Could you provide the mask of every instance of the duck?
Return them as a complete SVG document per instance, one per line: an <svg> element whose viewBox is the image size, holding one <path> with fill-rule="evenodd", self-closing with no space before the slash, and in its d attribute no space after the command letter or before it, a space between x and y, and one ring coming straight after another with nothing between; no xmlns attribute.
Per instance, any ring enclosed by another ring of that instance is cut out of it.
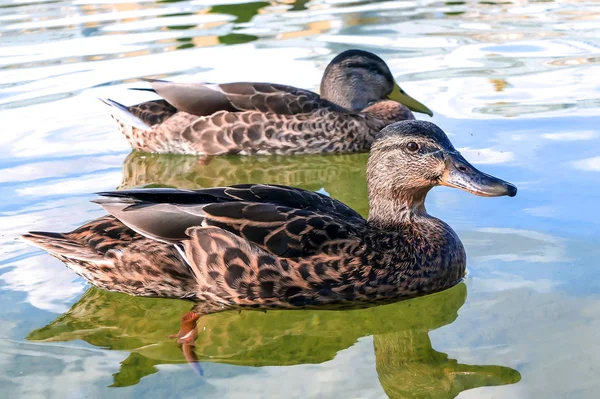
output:
<svg viewBox="0 0 600 399"><path fill-rule="evenodd" d="M371 52L351 48L337 55L326 67L320 86L320 95L311 91L281 84L242 82L215 84L198 82L186 83L147 79L152 88L133 88L152 92L163 98L127 107L111 99L100 99L107 105L120 130L134 150L147 153L168 153L207 156L230 154L248 155L338 153L364 152L368 151L375 135L384 127L394 122L415 119L412 111L433 115L431 110L410 96L398 85L385 61Z"/></svg>
<svg viewBox="0 0 600 399"><path fill-rule="evenodd" d="M376 136L367 161L367 187L370 210L366 219L344 203L321 193L283 185L247 184L199 189L152 188L130 189L101 192L95 200L108 214L69 233L29 232L20 238L49 252L93 285L102 289L140 296L187 299L195 302L193 310L182 319L182 335L190 335L189 326L202 315L232 309L298 309L305 308L338 309L382 304L442 291L459 283L465 275L466 253L459 237L447 223L428 214L425 207L426 195L435 186L448 186L486 197L515 196L518 188L510 183L477 170L455 149L445 133L436 125L426 121L411 120L390 124Z"/></svg>

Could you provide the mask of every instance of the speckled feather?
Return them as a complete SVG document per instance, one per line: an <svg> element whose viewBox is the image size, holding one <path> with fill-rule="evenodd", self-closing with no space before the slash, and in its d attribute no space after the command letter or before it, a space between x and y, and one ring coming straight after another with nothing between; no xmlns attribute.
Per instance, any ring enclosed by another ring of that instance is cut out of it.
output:
<svg viewBox="0 0 600 399"><path fill-rule="evenodd" d="M102 101L111 107L111 114L118 124L121 131L134 149L145 152L205 155L238 154L244 155L265 154L287 154L367 151L373 141L373 137L381 128L397 121L414 119L412 112L398 101L404 101L420 112L431 114L429 109L408 96L396 83L386 63L374 54L359 50L347 50L335 57L326 68L321 83L321 96L311 91L281 84L241 82L220 84L184 83L150 80L151 89L137 89L155 91L162 99L127 107L109 99Z"/></svg>
<svg viewBox="0 0 600 399"><path fill-rule="evenodd" d="M109 215L94 220L69 233L31 232L20 237L41 248L66 264L69 268L95 286L104 290L121 292L132 295L141 296L188 298L195 296L196 285L190 269L174 246L149 239L131 230L114 217Z"/></svg>
<svg viewBox="0 0 600 399"><path fill-rule="evenodd" d="M516 195L516 186L476 170L456 151L443 131L431 123L420 121L404 121L388 127L378 135L370 153L367 170L370 212L368 220L341 202L322 194L298 188L275 185L249 184L193 190L165 189L138 189L103 192L97 202L114 217L101 218L67 234L33 232L22 236L61 259L76 272L98 287L135 295L194 299L202 303L195 311L212 312L232 308L252 308L355 307L424 295L451 287L464 277L466 257L462 242L449 225L425 212L425 198L430 188L443 183L486 196Z"/></svg>
<svg viewBox="0 0 600 399"><path fill-rule="evenodd" d="M367 221L350 208L338 201L314 192L281 186L257 185L241 185L201 190L128 190L104 193L111 204L121 203L126 210L114 214L135 230L152 229L143 223L150 216L158 218L162 207L167 206L170 217L187 218L201 217L202 221L191 221L186 233L189 239L183 240L184 253L196 281L196 298L234 307L244 306L274 308L338 305L347 302L376 302L416 296L446 288L456 283L464 274L464 252L461 245L455 246L457 237L449 227L436 219L424 221L424 226L414 220L395 232L380 230L368 225ZM454 248L447 252L449 243ZM153 231L158 237L162 231Z"/></svg>
<svg viewBox="0 0 600 399"><path fill-rule="evenodd" d="M150 131L140 129L130 125L113 113L121 131L135 150L145 152L208 155L235 154L245 155L266 154L288 154L368 151L374 135L393 121L414 119L412 113L398 102L386 101L367 108L366 112L353 112L343 109L311 92L287 86L263 84L240 83L219 85L229 102L224 102L220 107L233 110L220 110L210 115L200 116L202 110L194 109L196 114L177 110L162 99L129 107L129 111L152 127ZM253 90L242 90L238 87L252 86ZM211 90L207 85L205 90Z"/></svg>
<svg viewBox="0 0 600 399"><path fill-rule="evenodd" d="M391 232L374 229L358 214L340 202L314 192L280 186L245 185L233 187L193 191L149 190L129 190L105 193L123 199L128 206L142 203L141 213L153 213L153 205L168 203L187 212L197 213L201 209L205 227L192 227L187 230L188 239L183 244L187 261L179 254L175 246L153 240L135 232L112 216L101 217L67 234L32 232L22 237L52 254L93 285L106 290L122 292L133 295L196 299L210 302L217 307L289 308L333 305L337 306L352 302L383 302L437 291L455 284L464 274L464 253L461 246L442 254L444 244L456 238L452 230L442 223L428 223L426 235L414 223L407 223L403 231ZM135 211L125 211L135 220Z"/></svg>

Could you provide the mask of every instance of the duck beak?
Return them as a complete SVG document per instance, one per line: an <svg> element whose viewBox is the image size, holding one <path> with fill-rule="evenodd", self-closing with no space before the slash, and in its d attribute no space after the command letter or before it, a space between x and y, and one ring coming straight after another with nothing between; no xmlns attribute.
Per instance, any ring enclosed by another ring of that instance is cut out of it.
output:
<svg viewBox="0 0 600 399"><path fill-rule="evenodd" d="M476 195L489 197L504 196L514 197L517 192L517 187L510 183L484 173L478 170L468 162L457 152L445 153L445 161L446 167L444 172L438 183L442 185L457 188L471 193Z"/></svg>
<svg viewBox="0 0 600 399"><path fill-rule="evenodd" d="M400 103L404 105L412 111L426 114L433 117L433 112L427 107L407 94L395 81L393 91L388 95L388 99L393 100Z"/></svg>

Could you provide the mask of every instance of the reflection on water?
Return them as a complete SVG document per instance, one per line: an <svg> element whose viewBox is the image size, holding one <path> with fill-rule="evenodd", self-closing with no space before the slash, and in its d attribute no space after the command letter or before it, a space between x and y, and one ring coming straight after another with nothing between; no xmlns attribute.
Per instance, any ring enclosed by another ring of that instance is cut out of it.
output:
<svg viewBox="0 0 600 399"><path fill-rule="evenodd" d="M349 46L361 46L383 55L396 73L402 72L404 81L427 83L418 87L425 92L424 103L433 103L435 112L454 117L488 118L497 116L566 115L595 115L591 110L599 105L594 85L572 67L587 69L598 65L600 58L595 31L598 27L598 7L592 2L530 2L525 8L521 1L463 3L459 2L421 1L417 2L337 0L254 2L236 0L218 1L171 1L79 0L75 2L47 1L20 4L17 0L0 9L0 34L3 40L0 62L0 86L7 89L0 96L0 106L6 108L67 98L87 88L119 84L143 76L167 76L218 69L215 74L208 74L208 80L271 80L314 88L315 82L293 74L286 63L290 56L276 51L289 48L293 58L309 58L325 64L331 55ZM274 50L264 54L225 50L207 54L203 48L259 41L253 48ZM541 90L537 82L553 82L553 90ZM192 49L201 52L184 54L179 51ZM29 70L26 76L20 72L25 68Z"/></svg>
<svg viewBox="0 0 600 399"><path fill-rule="evenodd" d="M362 337L372 335L377 375L386 394L391 398L453 398L463 390L484 386L511 384L520 381L520 375L516 370L499 366L478 366L463 364L432 348L428 333L455 320L459 308L464 304L467 293L464 283L450 289L427 297L367 309L344 311L269 311L265 313L256 311L224 312L203 317L199 326L199 336L193 349L199 362L213 362L256 367L322 363L333 359L337 353L352 346ZM99 347L130 352L129 357L121 363L119 372L115 374L112 386L127 386L137 384L143 377L158 372L157 365L186 362L184 354L168 336L178 328L180 318L191 306L184 301L136 298L90 288L70 310L46 326L31 332L26 339L49 342L82 340Z"/></svg>
<svg viewBox="0 0 600 399"><path fill-rule="evenodd" d="M277 397L281 384L289 388L289 397L411 397L431 386L432 397L457 395L462 398L598 398L600 306L598 287L600 172L599 145L600 4L592 0L392 1L336 0L72 0L0 0L0 152L0 340L0 381L5 397L166 397L204 390L212 397ZM213 82L268 81L317 90L323 70L333 55L354 46L381 54L402 86L434 110L434 119L469 160L519 185L519 196L508 201L480 198L437 187L428 197L427 210L451 224L462 238L468 255L469 297L453 320L464 299L458 288L433 298L447 298L448 304L428 298L377 308L340 313L270 313L229 313L211 316L210 341L201 335L195 346L205 375L200 379L184 362L184 355L169 338L189 303L142 300L91 290L60 262L13 239L27 230L67 231L104 214L99 207L88 202L96 191L152 184L193 188L247 182L279 183L326 191L366 215L365 155L303 157L215 158L204 164L194 157L158 157L132 153L96 97L109 97L128 105L145 100L144 93L128 91L140 76ZM234 366L225 362L275 359L268 367ZM30 332L50 323L46 335L39 330L30 337L61 342L26 341ZM521 380L509 369L459 365L506 365L520 372ZM427 305L418 318L409 307ZM233 329L219 331L219 323Z"/></svg>
<svg viewBox="0 0 600 399"><path fill-rule="evenodd" d="M205 372L207 362L253 367L321 364L333 361L338 353L352 347L363 337L371 337L375 359L373 366L382 389L389 398L451 398L468 389L517 383L521 377L518 371L504 366L463 364L432 348L429 332L453 322L467 297L466 285L462 283L451 289L425 297L372 308L343 311L232 311L203 316L197 324L198 337L193 345L177 346L171 335L178 330L181 317L192 307L188 302L174 300L137 298L90 288L67 312L45 326L30 332L27 339L33 341L53 342L83 340L94 346L128 352L127 358L120 362L119 371L113 374L112 387L125 387L138 384L144 377L159 372L161 365L189 362L198 373L188 378L210 378L210 373ZM326 188L328 193L366 214L368 210L365 174L367 154L307 156L212 157L206 158L182 155L162 155L131 152L123 162L121 188L145 186L170 186L190 189L261 181L266 183L283 184L315 190Z"/></svg>
<svg viewBox="0 0 600 399"><path fill-rule="evenodd" d="M312 155L239 157L235 156L203 158L185 155L163 155L132 152L125 160L123 164L122 182L118 189L146 186L155 186L185 188L191 189L224 186L236 184L251 183L279 184L299 187L310 190L317 191L326 187L328 193L366 216L368 209L366 178L366 165L368 154L334 155L310 156Z"/></svg>

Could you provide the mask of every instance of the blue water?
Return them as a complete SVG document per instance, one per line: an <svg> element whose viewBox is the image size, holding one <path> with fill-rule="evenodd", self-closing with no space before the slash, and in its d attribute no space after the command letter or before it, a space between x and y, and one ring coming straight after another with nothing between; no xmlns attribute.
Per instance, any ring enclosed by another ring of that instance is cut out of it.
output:
<svg viewBox="0 0 600 399"><path fill-rule="evenodd" d="M0 3L0 285L0 392L2 397L325 397L596 398L600 396L600 295L600 219L597 209L600 199L600 4L592 1L414 2L286 1L260 2L76 0L72 2L11 0ZM190 188L252 181L284 183L327 192L366 214L365 155L304 158L219 159L204 166L191 157L128 156L130 151L97 97L110 97L129 105L150 98L146 93L128 91L140 76L218 82L251 80L284 83L316 90L326 62L342 50L355 47L371 50L384 58L405 90L435 111L432 120L443 128L463 155L480 169L516 184L520 190L515 198L481 198L447 188L435 188L428 197L427 211L453 225L466 246L469 274L464 284L442 295L387 307L336 314L313 312L223 315L207 320L207 331L196 344L203 376L189 366L168 335L189 305L178 301L144 300L98 293L48 254L13 239L27 230L68 231L104 213L90 201L96 191L154 183Z"/></svg>

